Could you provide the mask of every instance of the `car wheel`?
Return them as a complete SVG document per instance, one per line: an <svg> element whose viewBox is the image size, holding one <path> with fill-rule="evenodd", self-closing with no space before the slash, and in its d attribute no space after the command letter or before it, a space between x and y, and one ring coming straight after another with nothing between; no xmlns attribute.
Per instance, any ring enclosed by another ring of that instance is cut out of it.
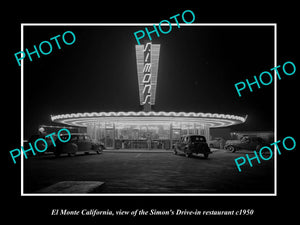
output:
<svg viewBox="0 0 300 225"><path fill-rule="evenodd" d="M78 145L74 143L71 143L72 147L72 153L74 153L78 151Z"/></svg>
<svg viewBox="0 0 300 225"><path fill-rule="evenodd" d="M103 147L101 146L100 145L97 149L96 153L99 154L101 154L103 150Z"/></svg>
<svg viewBox="0 0 300 225"><path fill-rule="evenodd" d="M261 145L257 145L256 148L257 153L262 147Z"/></svg>
<svg viewBox="0 0 300 225"><path fill-rule="evenodd" d="M227 147L228 151L229 151L233 153L237 150L236 149L234 146L229 146Z"/></svg>
<svg viewBox="0 0 300 225"><path fill-rule="evenodd" d="M185 153L185 157L189 158L191 155L191 153Z"/></svg>
<svg viewBox="0 0 300 225"><path fill-rule="evenodd" d="M270 156L271 153L269 153L271 152L265 149L264 148L261 152L260 150L260 154L263 156Z"/></svg>

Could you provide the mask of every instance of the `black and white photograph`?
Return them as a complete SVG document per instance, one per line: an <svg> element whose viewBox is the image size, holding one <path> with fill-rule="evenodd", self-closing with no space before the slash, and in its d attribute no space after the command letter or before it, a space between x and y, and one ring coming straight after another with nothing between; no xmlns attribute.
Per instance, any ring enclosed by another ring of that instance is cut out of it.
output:
<svg viewBox="0 0 300 225"><path fill-rule="evenodd" d="M3 116L4 170L6 179L3 185L9 200L5 200L5 215L12 219L18 211L24 222L76 223L126 224L150 222L161 223L180 222L194 224L205 222L240 222L276 221L283 218L290 219L296 215L297 208L290 205L297 196L297 161L296 130L297 82L296 38L297 26L293 5L287 3L283 6L247 4L243 7L232 4L195 7L171 6L165 7L147 3L140 3L135 6L129 3L112 7L87 2L74 5L33 5L25 2L8 9L3 46L5 73L2 88L5 101L2 108ZM12 203L14 210L7 206Z"/></svg>
<svg viewBox="0 0 300 225"><path fill-rule="evenodd" d="M275 188L273 152L266 151L267 156L255 158L253 151L274 142L274 87L255 83L253 76L274 67L274 41L275 29L273 24L218 25L187 24L161 26L164 30L173 29L169 34L160 37L154 32L139 45L133 35L141 26L127 24L121 25L111 24L79 25L23 25L24 46L33 46L32 36L44 53L52 50L51 54L45 55L30 52L32 61L24 59L24 99L24 149L28 150L30 142L36 154L28 151L28 158L23 161L24 194L38 193L49 194L85 194L89 193L130 194L274 194ZM234 85L248 78L252 92L246 89L240 90L241 98ZM55 36L61 50L56 45L55 41L38 44L44 40L48 40ZM61 142L60 138L69 138L69 142ZM245 154L254 159L243 162L246 158ZM47 151L38 152L47 147ZM68 132L59 130L67 128Z"/></svg>

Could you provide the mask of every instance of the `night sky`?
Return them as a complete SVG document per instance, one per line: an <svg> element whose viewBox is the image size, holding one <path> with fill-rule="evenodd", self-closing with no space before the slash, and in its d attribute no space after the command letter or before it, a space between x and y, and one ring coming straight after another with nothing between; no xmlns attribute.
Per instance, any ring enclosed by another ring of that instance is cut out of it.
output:
<svg viewBox="0 0 300 225"><path fill-rule="evenodd" d="M274 32L273 27L257 26L238 27L222 26L213 27L193 26L182 26L178 29L175 25L169 34L163 34L159 37L152 33L152 43L161 44L158 72L158 84L154 111L201 112L232 114L242 116L248 115L247 123L232 127L238 130L273 130L274 124L274 84L259 89L253 85L254 93L248 90L242 91L242 97L238 96L233 84L248 79L254 81L253 76L269 70L274 67ZM24 119L25 139L36 132L39 124L51 124L50 115L83 112L140 111L135 51L136 41L132 33L145 27L141 26L115 26L111 27L65 26L42 26L30 27L26 26L24 30L24 45L29 51L33 51L33 44L38 47L39 43L57 35L61 35L66 31L72 31L76 36L76 42L72 45L65 45L59 37L61 48L59 51L54 41L50 41L53 45L52 54L40 56L32 55L33 61L29 61L28 56L24 61Z"/></svg>

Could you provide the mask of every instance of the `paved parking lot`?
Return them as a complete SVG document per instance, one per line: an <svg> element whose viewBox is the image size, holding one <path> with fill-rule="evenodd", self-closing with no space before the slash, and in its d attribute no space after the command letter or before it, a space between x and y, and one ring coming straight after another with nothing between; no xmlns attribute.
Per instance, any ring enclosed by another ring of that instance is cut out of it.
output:
<svg viewBox="0 0 300 225"><path fill-rule="evenodd" d="M273 193L273 160L263 161L260 165L253 161L254 167L246 166L242 166L243 172L238 172L234 162L234 158L244 155L247 151L236 153L231 153L224 150L217 150L206 159L201 156L195 156L188 158L182 156L174 155L170 152L153 153L149 152L117 152L109 151L99 155L95 154L85 155L77 155L73 157L63 156L56 158L52 155L34 157L24 160L24 193L33 193L40 189L61 181L97 181L106 182L101 192L108 193Z"/></svg>

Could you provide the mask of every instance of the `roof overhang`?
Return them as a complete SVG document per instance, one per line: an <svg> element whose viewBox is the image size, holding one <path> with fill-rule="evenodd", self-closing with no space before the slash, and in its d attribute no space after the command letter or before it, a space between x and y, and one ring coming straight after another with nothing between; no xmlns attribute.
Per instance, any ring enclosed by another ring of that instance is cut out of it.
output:
<svg viewBox="0 0 300 225"><path fill-rule="evenodd" d="M210 127L225 127L242 123L246 122L247 116L243 117L239 116L224 114L211 113L179 112L153 112L155 111L147 112L142 111L138 112L129 111L131 112L108 112L76 113L57 115L51 115L51 121L59 123L74 126L86 127L90 124L95 123L105 123L103 122L112 123L135 124L143 124L141 125L150 124L159 124L182 123L188 123L201 124Z"/></svg>

